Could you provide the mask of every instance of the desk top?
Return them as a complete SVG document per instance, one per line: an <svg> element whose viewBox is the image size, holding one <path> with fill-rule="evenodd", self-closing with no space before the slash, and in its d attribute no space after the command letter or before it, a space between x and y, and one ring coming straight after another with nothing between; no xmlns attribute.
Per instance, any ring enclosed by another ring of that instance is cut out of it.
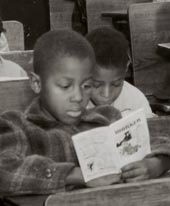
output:
<svg viewBox="0 0 170 206"><path fill-rule="evenodd" d="M127 20L128 18L128 14L127 10L119 10L115 11L105 11L101 13L102 17L110 17L114 20Z"/></svg>
<svg viewBox="0 0 170 206"><path fill-rule="evenodd" d="M158 48L164 48L169 50L170 52L170 42L166 43L160 43L158 44Z"/></svg>
<svg viewBox="0 0 170 206"><path fill-rule="evenodd" d="M160 43L157 45L158 51L159 54L165 57L168 57L169 59L170 55L170 42L166 42L168 43Z"/></svg>
<svg viewBox="0 0 170 206"><path fill-rule="evenodd" d="M49 195L22 195L18 196L18 195L16 196L12 196L6 197L10 200L16 204L16 206L18 205L19 206L43 206L48 196Z"/></svg>

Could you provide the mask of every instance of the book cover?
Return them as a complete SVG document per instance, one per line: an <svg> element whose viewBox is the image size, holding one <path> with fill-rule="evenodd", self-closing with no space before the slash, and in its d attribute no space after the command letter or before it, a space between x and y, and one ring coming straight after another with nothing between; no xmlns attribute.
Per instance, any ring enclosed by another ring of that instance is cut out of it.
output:
<svg viewBox="0 0 170 206"><path fill-rule="evenodd" d="M132 162L140 160L144 158L150 151L150 143L149 132L145 115L143 109L140 109L134 112L113 123L108 126L101 127L82 132L72 137L73 142L78 158L79 162L84 178L85 182L89 181L96 178L111 174L116 174L121 173L121 167Z"/></svg>

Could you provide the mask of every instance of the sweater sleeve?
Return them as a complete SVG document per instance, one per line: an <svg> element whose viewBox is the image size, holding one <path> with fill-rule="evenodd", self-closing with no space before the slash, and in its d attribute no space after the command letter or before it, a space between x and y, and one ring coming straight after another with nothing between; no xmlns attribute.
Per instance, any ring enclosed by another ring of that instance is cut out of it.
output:
<svg viewBox="0 0 170 206"><path fill-rule="evenodd" d="M65 186L65 179L70 171L74 168L74 163L70 162L55 161L51 158L43 155L39 152L35 153L29 151L31 150L29 141L26 135L23 130L24 125L20 125L20 119L19 115L12 115L13 122L11 122L7 119L0 117L0 180L1 184L0 187L0 191L6 194L9 193L23 193L46 194L62 190L64 190Z"/></svg>

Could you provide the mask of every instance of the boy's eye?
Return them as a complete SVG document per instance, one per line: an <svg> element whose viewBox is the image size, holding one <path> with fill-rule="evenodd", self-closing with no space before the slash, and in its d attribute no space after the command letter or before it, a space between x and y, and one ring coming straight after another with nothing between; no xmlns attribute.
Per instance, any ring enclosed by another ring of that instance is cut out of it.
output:
<svg viewBox="0 0 170 206"><path fill-rule="evenodd" d="M68 89L70 86L70 84L60 84L59 87L63 89Z"/></svg>
<svg viewBox="0 0 170 206"><path fill-rule="evenodd" d="M116 81L112 83L112 87L113 86L117 87L122 85L123 81Z"/></svg>
<svg viewBox="0 0 170 206"><path fill-rule="evenodd" d="M63 86L61 87L66 89L69 88L69 85L64 85L66 86Z"/></svg>
<svg viewBox="0 0 170 206"><path fill-rule="evenodd" d="M82 88L86 90L93 88L92 87L92 83L86 83L82 85Z"/></svg>
<svg viewBox="0 0 170 206"><path fill-rule="evenodd" d="M100 83L94 82L93 85L93 87L98 88L103 85Z"/></svg>

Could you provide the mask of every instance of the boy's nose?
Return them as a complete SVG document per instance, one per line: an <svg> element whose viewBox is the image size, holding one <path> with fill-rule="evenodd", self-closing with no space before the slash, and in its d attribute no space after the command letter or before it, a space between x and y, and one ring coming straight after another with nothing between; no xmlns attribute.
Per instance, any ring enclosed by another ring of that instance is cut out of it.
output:
<svg viewBox="0 0 170 206"><path fill-rule="evenodd" d="M81 102L83 97L81 88L75 88L72 96L72 101Z"/></svg>
<svg viewBox="0 0 170 206"><path fill-rule="evenodd" d="M109 98L110 94L110 88L109 87L105 87L102 93L102 96L106 98Z"/></svg>

